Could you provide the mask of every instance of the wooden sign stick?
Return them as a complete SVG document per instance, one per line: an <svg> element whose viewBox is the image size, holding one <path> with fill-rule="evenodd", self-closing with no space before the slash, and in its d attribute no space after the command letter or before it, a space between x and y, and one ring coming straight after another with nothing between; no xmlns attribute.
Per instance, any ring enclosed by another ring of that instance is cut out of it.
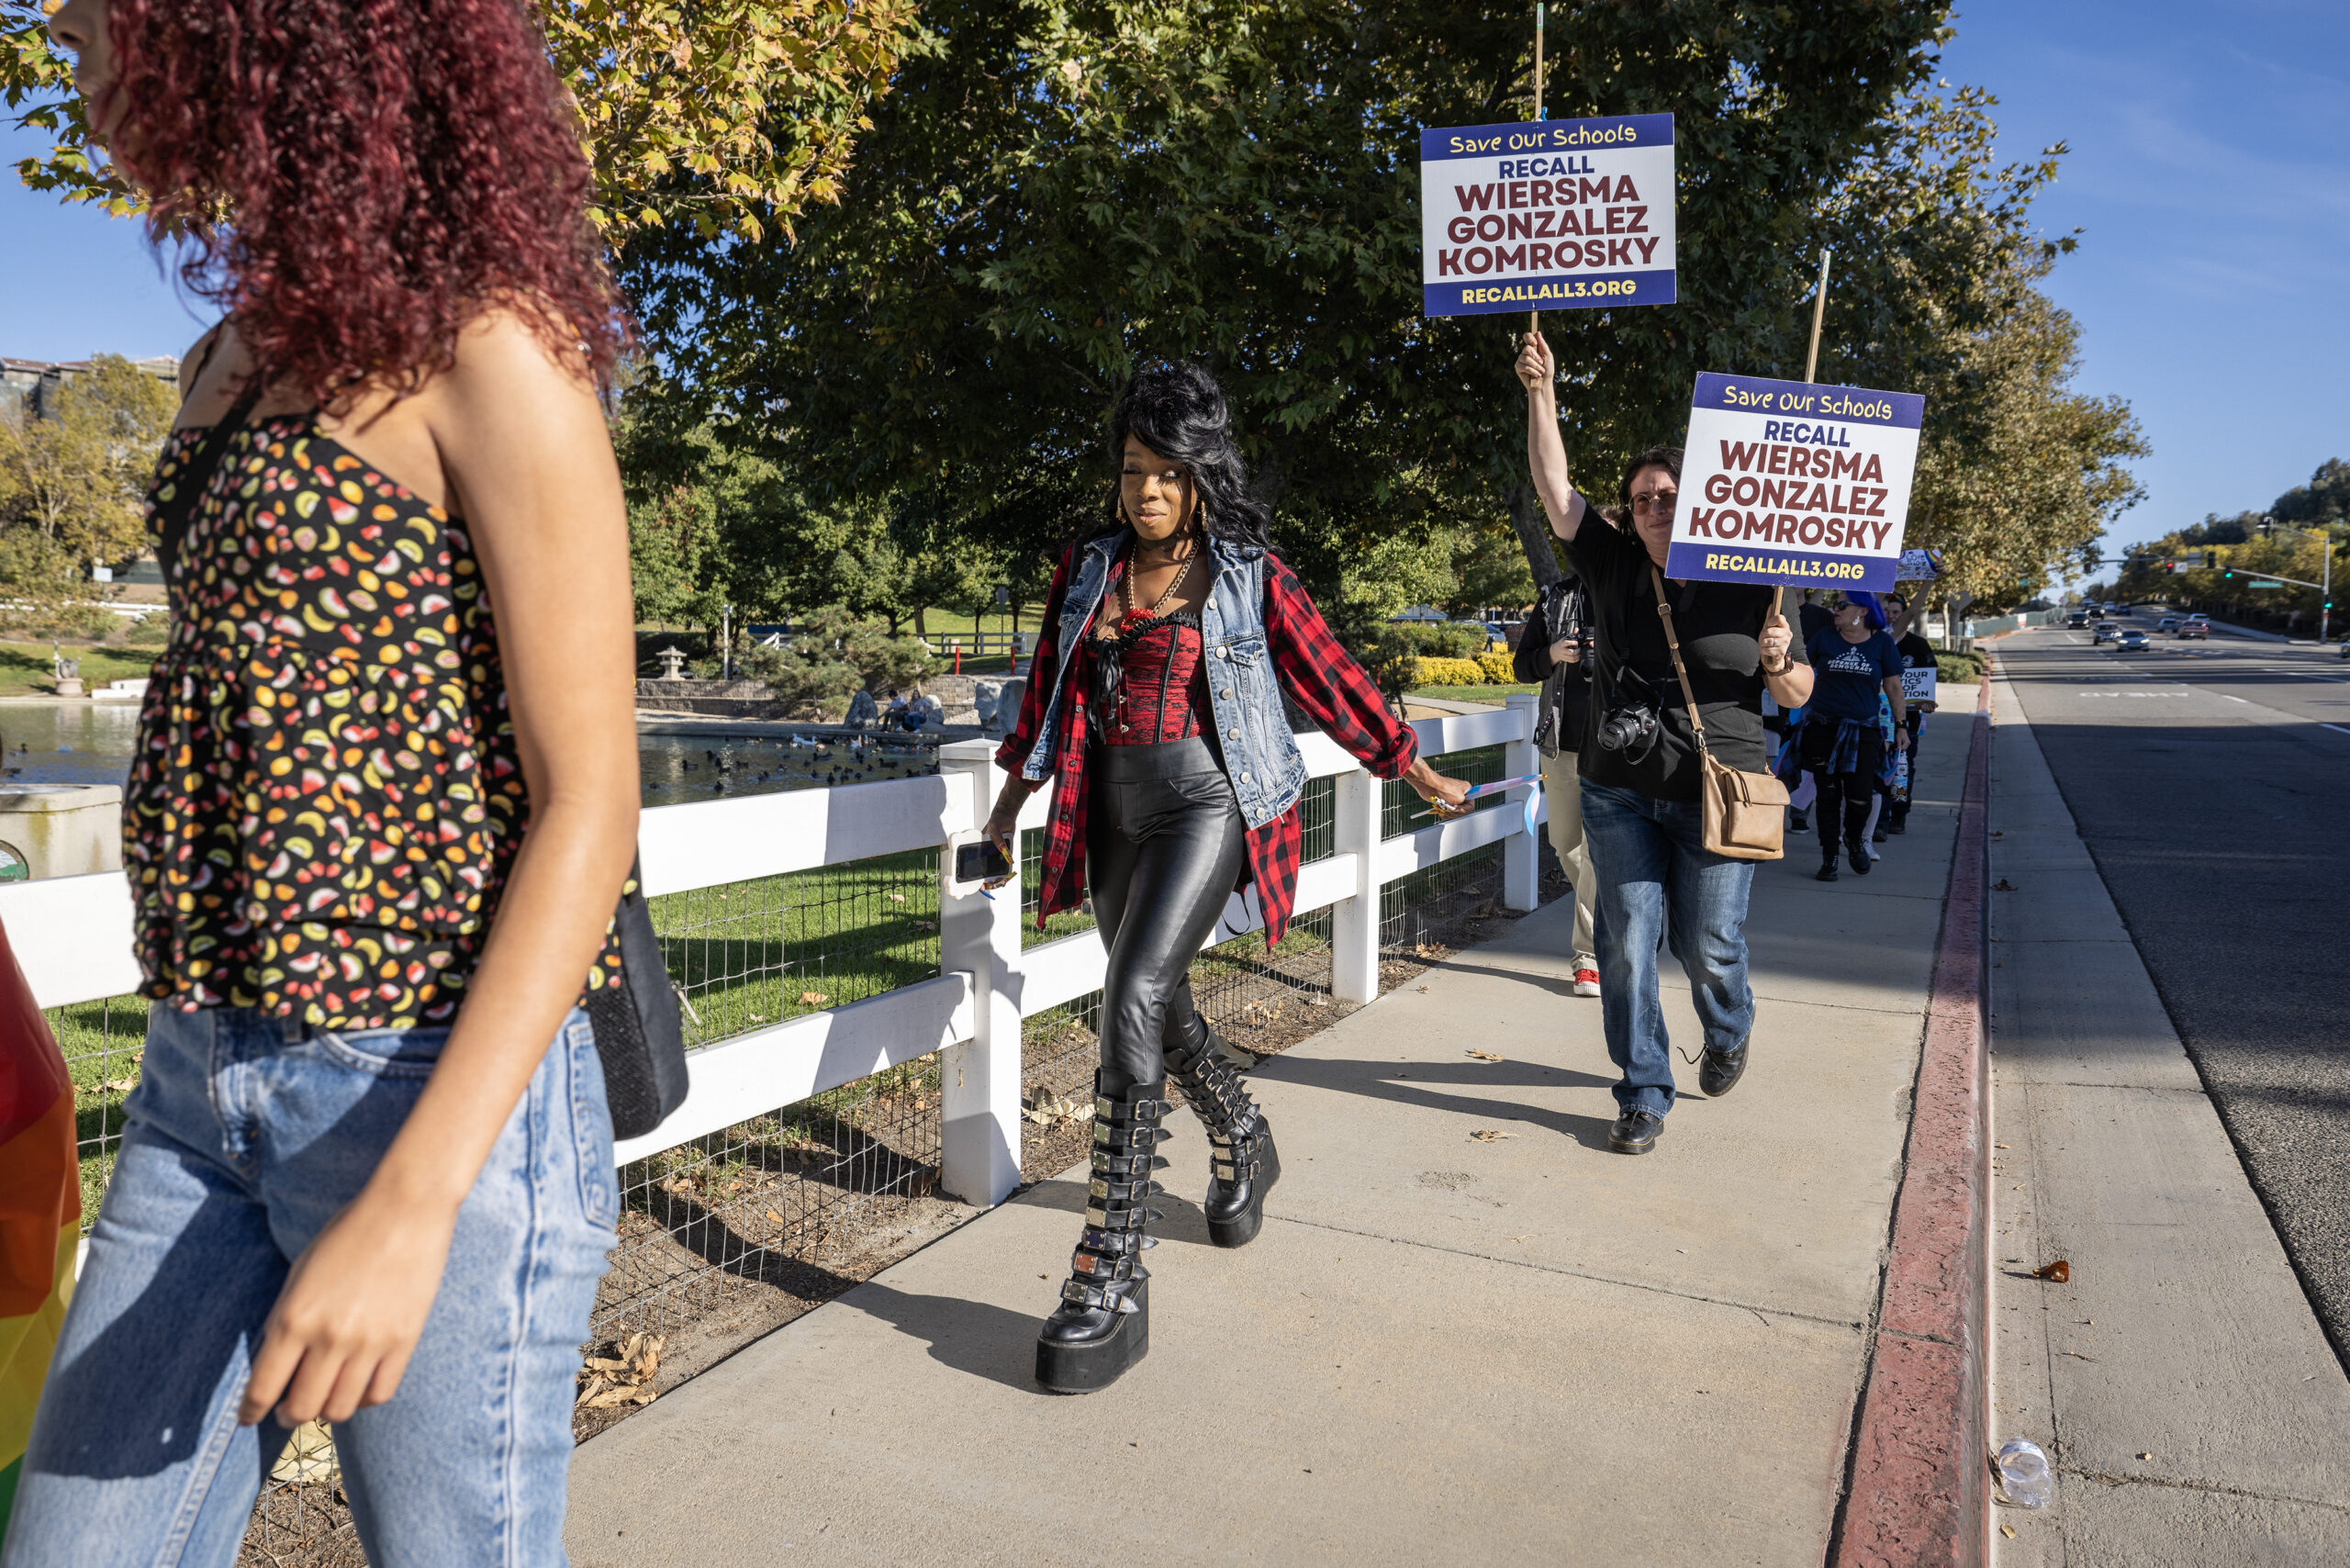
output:
<svg viewBox="0 0 2350 1568"><path fill-rule="evenodd" d="M1545 4L1537 0L1534 59L1534 122L1539 123L1544 118L1544 61ZM1529 331L1539 330L1539 310L1529 311Z"/></svg>

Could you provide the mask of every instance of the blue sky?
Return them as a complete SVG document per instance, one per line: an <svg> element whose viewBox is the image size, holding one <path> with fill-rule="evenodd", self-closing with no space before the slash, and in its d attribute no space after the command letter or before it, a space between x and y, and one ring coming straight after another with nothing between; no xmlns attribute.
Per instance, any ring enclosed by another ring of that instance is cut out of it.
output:
<svg viewBox="0 0 2350 1568"><path fill-rule="evenodd" d="M2130 400L2154 450L2136 469L2150 496L2109 536L2116 547L2221 512L2262 507L2328 458L2350 454L2350 4L2343 0L2233 0L2225 6L2160 0L1977 0L1959 12L1942 73L1998 94L2001 156L2022 159L2060 140L2074 150L2035 211L2047 232L2084 229L2081 251L2061 262L2048 287L2083 326L2082 390ZM0 169L0 353L39 359L180 352L201 330L129 225L25 191ZM0 130L0 156L9 163L38 144L20 133Z"/></svg>

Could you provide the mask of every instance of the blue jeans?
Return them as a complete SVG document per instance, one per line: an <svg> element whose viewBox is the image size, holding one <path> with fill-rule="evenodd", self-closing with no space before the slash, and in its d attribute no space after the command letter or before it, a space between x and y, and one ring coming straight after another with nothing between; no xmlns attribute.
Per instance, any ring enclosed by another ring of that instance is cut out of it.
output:
<svg viewBox="0 0 2350 1568"><path fill-rule="evenodd" d="M1707 1047L1733 1049L1746 1041L1754 1015L1743 931L1754 864L1712 854L1703 849L1701 808L1696 802L1673 802L1584 780L1582 785L1583 827L1597 890L1595 934L1602 980L1603 1025L1610 1058L1623 1075L1613 1090L1619 1107L1666 1114L1675 1096L1668 1036L1662 1012L1657 956L1661 941L1667 943L1689 980Z"/></svg>
<svg viewBox="0 0 2350 1568"><path fill-rule="evenodd" d="M332 1035L239 1008L185 1013L158 1004L151 1013L141 1078L24 1457L4 1559L9 1568L86 1568L232 1563L261 1486L289 1434L273 1420L241 1428L235 1414L264 1324L294 1260L364 1185L412 1107L448 1036L443 1028ZM602 1070L585 1013L571 1013L463 1203L441 1291L395 1397L334 1428L342 1479L368 1560L382 1565L560 1564L575 1381L597 1284L615 1239L618 1195Z"/></svg>

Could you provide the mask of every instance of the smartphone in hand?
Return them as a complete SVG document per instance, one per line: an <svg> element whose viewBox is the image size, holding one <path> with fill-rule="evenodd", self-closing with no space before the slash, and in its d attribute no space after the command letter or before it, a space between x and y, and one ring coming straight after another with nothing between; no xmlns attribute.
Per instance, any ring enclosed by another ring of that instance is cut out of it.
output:
<svg viewBox="0 0 2350 1568"><path fill-rule="evenodd" d="M955 869L955 880L965 883L977 882L987 888L1001 886L1012 878L1013 868L1002 849L992 839L983 839L960 846L957 852Z"/></svg>

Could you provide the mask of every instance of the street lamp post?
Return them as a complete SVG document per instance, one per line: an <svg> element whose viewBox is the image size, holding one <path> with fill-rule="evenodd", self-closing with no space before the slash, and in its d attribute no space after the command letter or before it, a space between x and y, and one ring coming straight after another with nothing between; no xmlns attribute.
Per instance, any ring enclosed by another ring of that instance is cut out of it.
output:
<svg viewBox="0 0 2350 1568"><path fill-rule="evenodd" d="M2331 577L2332 540L2329 534L2304 530L2277 521L2272 515L2264 515L2259 525L2265 534L2279 528L2320 542L2322 546L2322 577L2321 592L2321 624L2320 645L2324 645L2330 640Z"/></svg>

